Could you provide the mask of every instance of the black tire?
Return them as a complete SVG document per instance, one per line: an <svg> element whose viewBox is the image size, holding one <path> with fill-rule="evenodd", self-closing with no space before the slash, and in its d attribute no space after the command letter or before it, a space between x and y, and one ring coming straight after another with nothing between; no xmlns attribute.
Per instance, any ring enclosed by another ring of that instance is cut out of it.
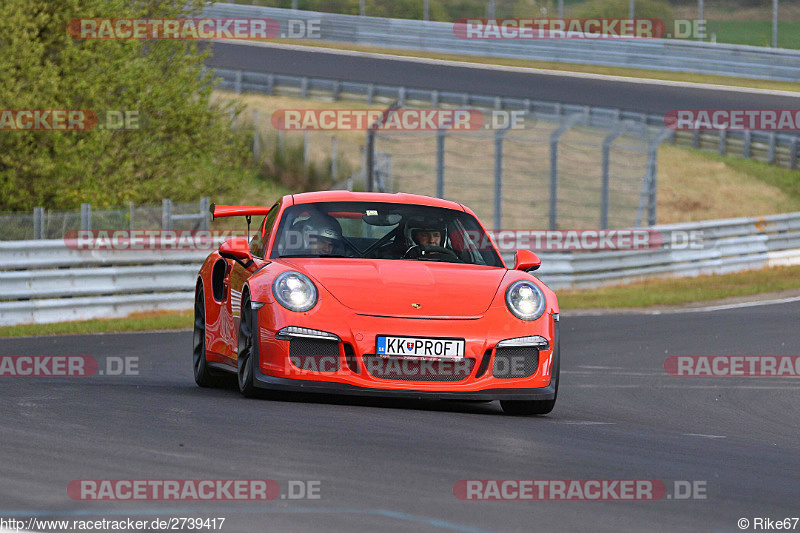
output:
<svg viewBox="0 0 800 533"><path fill-rule="evenodd" d="M500 403L505 414L515 416L519 416L542 415L550 413L554 408L557 399L560 373L560 342L557 342L555 353L555 368L551 379L555 379L555 394L553 400L501 400Z"/></svg>
<svg viewBox="0 0 800 533"><path fill-rule="evenodd" d="M214 374L207 362L206 355L205 334L206 328L204 291L202 285L199 285L196 292L194 311L193 346L193 372L196 383L201 387L217 387L220 383L219 376Z"/></svg>
<svg viewBox="0 0 800 533"><path fill-rule="evenodd" d="M239 389L243 396L250 398L258 397L258 390L254 384L254 367L252 314L249 294L245 293L242 299L240 324L239 328L238 337L237 378Z"/></svg>

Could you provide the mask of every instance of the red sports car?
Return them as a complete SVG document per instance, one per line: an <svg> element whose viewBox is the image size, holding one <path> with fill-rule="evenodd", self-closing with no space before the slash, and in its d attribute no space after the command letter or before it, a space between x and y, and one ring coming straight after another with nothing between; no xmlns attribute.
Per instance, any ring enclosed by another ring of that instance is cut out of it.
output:
<svg viewBox="0 0 800 533"><path fill-rule="evenodd" d="M214 217L245 216L265 216L249 242L243 238L229 239L205 260L196 283L193 361L195 380L202 387L217 385L221 371L237 372L239 388L246 397L256 396L258 389L459 400L499 400L506 414L546 414L553 409L558 391L559 369L558 303L554 293L529 272L541 264L533 252L518 250L513 270L507 268L486 231L470 209L458 203L417 195L327 191L284 196L271 207L211 206Z"/></svg>

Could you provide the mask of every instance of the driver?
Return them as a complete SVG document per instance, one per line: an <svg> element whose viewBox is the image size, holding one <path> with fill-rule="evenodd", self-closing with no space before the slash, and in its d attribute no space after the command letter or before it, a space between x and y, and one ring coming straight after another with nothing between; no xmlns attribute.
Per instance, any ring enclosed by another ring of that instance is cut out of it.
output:
<svg viewBox="0 0 800 533"><path fill-rule="evenodd" d="M443 247L446 240L446 227L444 223L436 219L424 218L422 219L413 219L408 222L406 229L406 237L407 245L410 249L418 246L423 248L432 247Z"/></svg>
<svg viewBox="0 0 800 533"><path fill-rule="evenodd" d="M342 250L342 232L341 227L338 221L329 215L313 215L309 218L301 221L294 225L293 228L298 230L302 233L304 246L311 254L318 255L333 255L337 249Z"/></svg>
<svg viewBox="0 0 800 533"><path fill-rule="evenodd" d="M412 240L422 246L441 246L441 240L442 232L436 229L419 229L412 233Z"/></svg>

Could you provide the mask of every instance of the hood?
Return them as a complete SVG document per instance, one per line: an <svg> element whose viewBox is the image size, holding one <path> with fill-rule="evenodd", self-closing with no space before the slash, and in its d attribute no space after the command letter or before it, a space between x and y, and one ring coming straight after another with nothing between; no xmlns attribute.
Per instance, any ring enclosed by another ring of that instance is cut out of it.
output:
<svg viewBox="0 0 800 533"><path fill-rule="evenodd" d="M502 268L454 263L396 260L332 259L305 258L286 260L288 264L305 273L327 290L342 304L358 313L385 316L424 317L474 317L483 314L490 306L506 271Z"/></svg>

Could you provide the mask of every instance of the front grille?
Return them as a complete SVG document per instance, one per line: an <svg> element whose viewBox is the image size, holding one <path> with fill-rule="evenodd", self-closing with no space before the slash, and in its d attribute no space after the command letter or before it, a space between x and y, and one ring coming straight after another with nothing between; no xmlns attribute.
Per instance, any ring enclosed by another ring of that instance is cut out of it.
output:
<svg viewBox="0 0 800 533"><path fill-rule="evenodd" d="M405 381L435 381L448 382L461 381L469 376L475 363L474 359L466 358L456 361L439 359L435 360L425 360L414 358L383 357L375 355L363 355L363 361L368 373L374 377L383 379Z"/></svg>
<svg viewBox="0 0 800 533"><path fill-rule="evenodd" d="M537 372L539 361L539 352L536 347L528 346L521 346L517 347L505 347L497 348L496 351L492 373L493 377L500 379L524 378L532 376Z"/></svg>
<svg viewBox="0 0 800 533"><path fill-rule="evenodd" d="M321 372L334 372L338 371L340 366L339 347L339 343L332 340L324 340L301 338L294 338L290 340L289 352L290 358L293 365L300 369L305 370Z"/></svg>

